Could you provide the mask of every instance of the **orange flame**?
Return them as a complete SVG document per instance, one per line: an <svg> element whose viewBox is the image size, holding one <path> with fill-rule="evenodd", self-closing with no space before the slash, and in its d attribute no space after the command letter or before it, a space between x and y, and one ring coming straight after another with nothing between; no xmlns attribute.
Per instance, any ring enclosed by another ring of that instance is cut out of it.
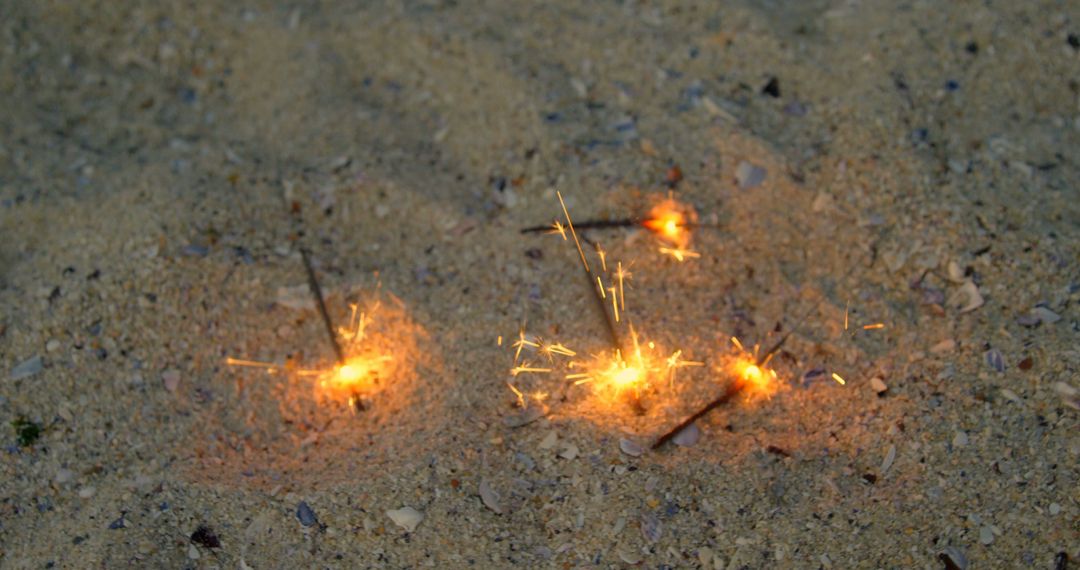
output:
<svg viewBox="0 0 1080 570"><path fill-rule="evenodd" d="M647 218L642 224L665 242L675 246L679 249L685 249L689 245L691 236L689 226L696 220L696 214L691 206L679 202L669 197L651 208Z"/></svg>

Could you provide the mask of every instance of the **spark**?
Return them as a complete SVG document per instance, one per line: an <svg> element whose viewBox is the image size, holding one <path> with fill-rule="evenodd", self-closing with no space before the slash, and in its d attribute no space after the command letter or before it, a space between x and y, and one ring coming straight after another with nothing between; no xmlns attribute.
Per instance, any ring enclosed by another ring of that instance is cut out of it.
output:
<svg viewBox="0 0 1080 570"><path fill-rule="evenodd" d="M564 241L567 240L566 228L561 222L556 220L552 225L552 229L549 233L555 234L556 233L560 235Z"/></svg>
<svg viewBox="0 0 1080 570"><path fill-rule="evenodd" d="M525 395L512 384L510 382L506 382L507 385L517 398L518 407L522 408L526 408L527 404L526 402Z"/></svg>
<svg viewBox="0 0 1080 570"><path fill-rule="evenodd" d="M832 378L837 382L842 385L846 385L846 382L844 378L843 378L838 374L834 372L834 373L831 374Z"/></svg>
<svg viewBox="0 0 1080 570"><path fill-rule="evenodd" d="M528 362L525 362L511 369L511 375L515 377L523 373L539 373L552 372L551 368L532 367Z"/></svg>
<svg viewBox="0 0 1080 570"><path fill-rule="evenodd" d="M660 247L659 252L665 255L669 255L678 261L681 262L691 258L700 258L700 253L691 250L678 247L674 248Z"/></svg>
<svg viewBox="0 0 1080 570"><path fill-rule="evenodd" d="M497 346L501 347L503 344L503 337L502 335L498 335L497 340Z"/></svg>
<svg viewBox="0 0 1080 570"><path fill-rule="evenodd" d="M602 271L607 272L608 270L606 264L606 253L598 243L595 246L596 251L600 259L601 263Z"/></svg>
<svg viewBox="0 0 1080 570"><path fill-rule="evenodd" d="M616 293L617 293L617 288L613 286L607 289L611 294L611 301L614 318L616 323L620 322L619 306L617 301L618 297Z"/></svg>
<svg viewBox="0 0 1080 570"><path fill-rule="evenodd" d="M844 320L844 329L845 331L849 329L849 320L850 298L846 303L845 309Z"/></svg>
<svg viewBox="0 0 1080 570"><path fill-rule="evenodd" d="M576 352L566 347L560 343L556 343L554 344L545 344L541 349L542 352L549 355L559 355L571 357L576 356Z"/></svg>
<svg viewBox="0 0 1080 570"><path fill-rule="evenodd" d="M527 346L533 348L538 348L540 344L529 340L526 337L524 326L519 331L519 338L512 345L515 350L515 355L514 359L515 363L519 360L522 350Z"/></svg>
<svg viewBox="0 0 1080 570"><path fill-rule="evenodd" d="M248 367L261 368L272 374L276 372L279 368L276 364L270 363L228 357L224 360L226 364L232 366Z"/></svg>
<svg viewBox="0 0 1080 570"><path fill-rule="evenodd" d="M623 268L621 261L616 264L617 266L616 277L618 281L618 285L620 305L621 309L625 312L625 304L624 281L631 279L631 273Z"/></svg>
<svg viewBox="0 0 1080 570"><path fill-rule="evenodd" d="M873 324L869 324L862 326L863 330L874 330L886 328L884 323L875 323Z"/></svg>

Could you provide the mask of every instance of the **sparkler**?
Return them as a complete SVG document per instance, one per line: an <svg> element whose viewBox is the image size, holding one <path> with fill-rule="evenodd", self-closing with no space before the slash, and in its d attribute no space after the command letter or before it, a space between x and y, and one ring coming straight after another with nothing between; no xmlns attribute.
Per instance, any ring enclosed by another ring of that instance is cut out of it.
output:
<svg viewBox="0 0 1080 570"><path fill-rule="evenodd" d="M651 379L666 377L669 386L674 385L677 369L705 364L683 359L681 350L677 350L666 358L655 357L656 345L650 342L642 344L632 324L626 321L630 342L624 345L616 324L624 322L626 281L631 278L631 272L620 262L615 262L613 272L609 270L609 263L606 252L598 245L579 235L561 194L557 193L564 218L547 227L567 241L573 241L596 308L600 312L610 345L610 352L595 354L588 360L570 360L566 366L569 372L564 377L575 386L590 384L594 393L612 401L628 398L639 411L643 410L640 395L652 385ZM561 344L527 336L523 327L512 346L515 352L511 376L516 377L523 374L553 372L556 357L574 358L577 352ZM537 366L521 358L525 349L536 352L547 358L550 366ZM590 263L581 242L592 245L599 260L599 267ZM509 384L521 406L527 405L527 400L517 386Z"/></svg>
<svg viewBox="0 0 1080 570"><path fill-rule="evenodd" d="M305 249L299 249L306 272L310 291L336 357L335 365L329 369L293 369L272 363L229 357L224 360L226 364L232 366L260 368L271 374L282 372L292 372L299 377L314 378L316 386L324 393L344 395L350 410L362 409L362 394L371 391L382 378L388 375L394 359L389 352L377 345L386 343L369 343L368 327L381 305L377 302L368 310L360 313L358 305L352 305L348 327L336 329L327 309L324 297L310 258L310 253Z"/></svg>
<svg viewBox="0 0 1080 570"><path fill-rule="evenodd" d="M577 229L607 229L633 227L643 227L658 237L665 245L658 248L660 254L668 255L681 262L689 259L701 257L698 253L688 249L691 237L690 229L702 227L718 227L715 225L698 223L696 214L691 206L676 201L670 194L667 198L654 205L645 217L617 219L611 220L591 220L576 224ZM556 221L549 225L527 227L521 230L522 234L535 233L557 233L565 237L566 226L560 221Z"/></svg>

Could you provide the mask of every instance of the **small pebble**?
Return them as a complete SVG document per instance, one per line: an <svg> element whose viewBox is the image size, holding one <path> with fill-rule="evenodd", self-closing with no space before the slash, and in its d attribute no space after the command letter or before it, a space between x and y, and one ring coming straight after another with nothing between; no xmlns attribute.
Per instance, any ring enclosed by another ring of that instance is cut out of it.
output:
<svg viewBox="0 0 1080 570"><path fill-rule="evenodd" d="M962 431L957 431L954 437L951 444L955 447L961 447L965 446L969 443L969 439L967 433Z"/></svg>
<svg viewBox="0 0 1080 570"><path fill-rule="evenodd" d="M164 386L169 392L175 392L181 380L181 375L178 369L168 369L162 373L162 378Z"/></svg>
<svg viewBox="0 0 1080 570"><path fill-rule="evenodd" d="M987 526L985 526L980 529L979 534L979 538L980 542L984 545L989 545L993 542L994 538L994 534L991 528Z"/></svg>
<svg viewBox="0 0 1080 570"><path fill-rule="evenodd" d="M386 515L396 524L401 527L409 533L413 532L424 519L424 514L410 507L407 506L399 509L386 511Z"/></svg>
<svg viewBox="0 0 1080 570"><path fill-rule="evenodd" d="M503 514L503 510L501 505L499 495L491 487L486 479L482 479L479 485L479 494L485 506L497 514Z"/></svg>
<svg viewBox="0 0 1080 570"><path fill-rule="evenodd" d="M109 524L108 529L113 530L122 529L126 527L125 520L122 514L121 516L113 521Z"/></svg>
<svg viewBox="0 0 1080 570"><path fill-rule="evenodd" d="M547 413L547 407L542 405L530 405L528 408L518 413L514 413L509 415L504 418L504 422L507 427L515 428L524 426L544 417Z"/></svg>
<svg viewBox="0 0 1080 570"><path fill-rule="evenodd" d="M1062 319L1060 315L1045 307L1040 306L1036 306L1031 312L1032 315L1038 318L1040 322L1048 324L1056 323Z"/></svg>
<svg viewBox="0 0 1080 570"><path fill-rule="evenodd" d="M1048 509L1051 516L1057 516L1061 511L1061 505L1055 502L1050 504Z"/></svg>
<svg viewBox="0 0 1080 570"><path fill-rule="evenodd" d="M699 441L701 434L700 430L695 423L680 431L677 435L673 437L672 442L681 447L689 447L694 445Z"/></svg>
<svg viewBox="0 0 1080 570"><path fill-rule="evenodd" d="M895 460L897 451L895 445L891 445L888 449L885 457L881 466L881 470L882 474L886 473L890 469L893 464Z"/></svg>
<svg viewBox="0 0 1080 570"><path fill-rule="evenodd" d="M950 339L946 339L936 344L930 348L930 352L935 354L939 354L951 352L955 349L956 344L954 340Z"/></svg>
<svg viewBox="0 0 1080 570"><path fill-rule="evenodd" d="M621 451L626 454L635 457L641 456L644 452L644 448L639 444L630 439L622 438L619 442L619 446Z"/></svg>
<svg viewBox="0 0 1080 570"><path fill-rule="evenodd" d="M880 395L887 391L888 387L883 380L879 377L876 376L871 379L870 384L874 392Z"/></svg>
<svg viewBox="0 0 1080 570"><path fill-rule="evenodd" d="M57 471L54 479L56 483L61 484L65 484L74 480L75 474L70 469L62 468Z"/></svg>
<svg viewBox="0 0 1080 570"><path fill-rule="evenodd" d="M956 547L948 546L939 554L939 558L944 564L946 570L967 570L969 567L969 562L964 553Z"/></svg>
<svg viewBox="0 0 1080 570"><path fill-rule="evenodd" d="M539 444L540 449L549 450L554 448L558 441L558 434L554 431L550 431Z"/></svg>
<svg viewBox="0 0 1080 570"><path fill-rule="evenodd" d="M58 340L54 339L50 339L46 344L46 350L49 352L54 352L60 348L61 344Z"/></svg>
<svg viewBox="0 0 1080 570"><path fill-rule="evenodd" d="M83 488L78 491L78 496L83 499L88 499L93 497L96 493L96 488L92 486L88 486Z"/></svg>
<svg viewBox="0 0 1080 570"><path fill-rule="evenodd" d="M17 380L29 377L39 373L43 370L43 359L39 356L34 356L16 365L11 371L11 379Z"/></svg>
<svg viewBox="0 0 1080 570"><path fill-rule="evenodd" d="M316 514L305 501L301 501L298 506L296 513L296 517L303 526L310 527L317 525L318 521Z"/></svg>
<svg viewBox="0 0 1080 570"><path fill-rule="evenodd" d="M985 358L988 365L999 373L1005 371L1005 364L1001 352L996 349L991 349L985 353Z"/></svg>
<svg viewBox="0 0 1080 570"><path fill-rule="evenodd" d="M985 301L974 282L968 279L960 288L954 298L962 302L956 304L957 308L960 313L967 313L975 310L984 305Z"/></svg>
<svg viewBox="0 0 1080 570"><path fill-rule="evenodd" d="M766 178L767 172L764 168L757 166L746 161L741 161L736 168L735 175L736 181L741 189L748 189L753 188L761 184Z"/></svg>
<svg viewBox="0 0 1080 570"><path fill-rule="evenodd" d="M662 524L656 516L650 513L643 513L640 519L640 526L642 534L647 542L652 543L658 542L662 535Z"/></svg>
<svg viewBox="0 0 1080 570"><path fill-rule="evenodd" d="M198 560L201 556L201 555L197 547L193 543L188 545L187 555L189 559L194 560Z"/></svg>
<svg viewBox="0 0 1080 570"><path fill-rule="evenodd" d="M572 460L576 458L579 453L579 449L576 445L572 444L567 444L559 454L559 456L563 458L568 460Z"/></svg>

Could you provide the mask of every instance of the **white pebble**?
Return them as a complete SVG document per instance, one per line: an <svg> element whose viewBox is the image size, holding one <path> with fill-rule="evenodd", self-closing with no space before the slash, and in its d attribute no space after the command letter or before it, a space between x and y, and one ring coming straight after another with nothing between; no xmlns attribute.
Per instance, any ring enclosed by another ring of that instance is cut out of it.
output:
<svg viewBox="0 0 1080 570"><path fill-rule="evenodd" d="M962 431L958 431L955 435L952 441L953 446L958 447L962 447L967 445L969 441L968 435Z"/></svg>
<svg viewBox="0 0 1080 570"><path fill-rule="evenodd" d="M576 458L579 453L579 449L576 445L572 444L567 444L563 449L559 455L561 457L568 460L572 460Z"/></svg>
<svg viewBox="0 0 1080 570"><path fill-rule="evenodd" d="M92 486L88 486L83 488L78 491L78 496L83 499L88 499L93 497L96 493L96 488Z"/></svg>
<svg viewBox="0 0 1080 570"><path fill-rule="evenodd" d="M619 446L621 451L626 454L635 457L641 456L644 452L644 448L639 444L630 439L622 438L619 442Z"/></svg>
<svg viewBox="0 0 1080 570"><path fill-rule="evenodd" d="M386 515L396 524L404 529L409 533L413 532L424 519L424 514L410 507L407 506L399 509L386 511Z"/></svg>
<svg viewBox="0 0 1080 570"><path fill-rule="evenodd" d="M990 545L994 539L994 535L992 530L989 526L985 526L980 529L979 535L979 539L982 544L986 545Z"/></svg>
<svg viewBox="0 0 1080 570"><path fill-rule="evenodd" d="M486 479L482 479L479 485L479 494L485 506L497 514L503 514L503 511L498 493L493 490Z"/></svg>
<svg viewBox="0 0 1080 570"><path fill-rule="evenodd" d="M1049 504L1049 513L1054 516L1058 515L1061 511L1061 506L1057 502Z"/></svg>
<svg viewBox="0 0 1080 570"><path fill-rule="evenodd" d="M695 445L700 438L701 432L696 424L692 424L679 432L672 440L673 443L681 447L689 447Z"/></svg>

